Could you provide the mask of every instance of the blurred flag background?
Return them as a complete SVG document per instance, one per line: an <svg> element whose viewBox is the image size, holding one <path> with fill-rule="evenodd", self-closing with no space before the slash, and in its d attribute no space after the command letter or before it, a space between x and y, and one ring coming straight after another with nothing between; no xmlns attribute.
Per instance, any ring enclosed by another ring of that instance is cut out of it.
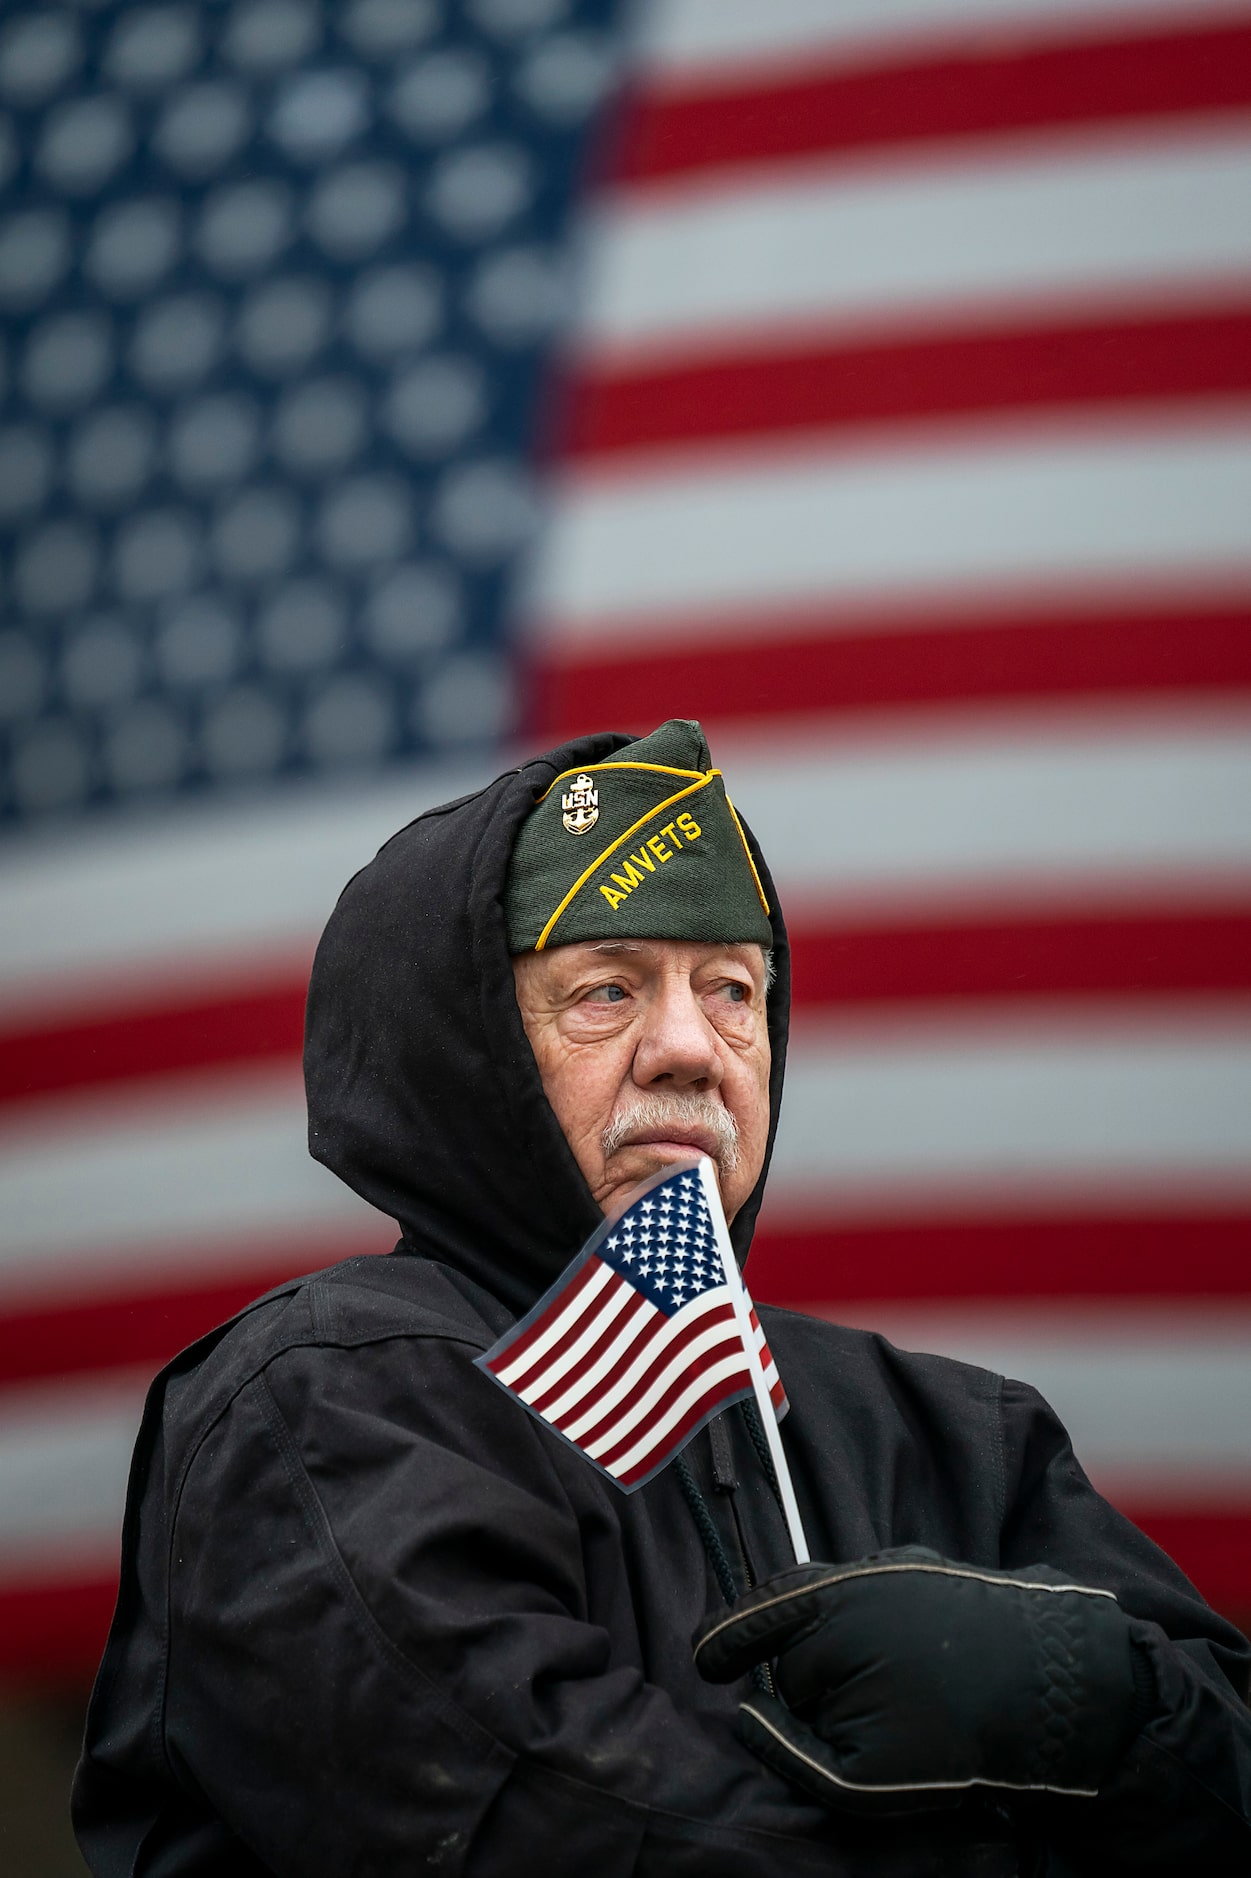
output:
<svg viewBox="0 0 1251 1878"><path fill-rule="evenodd" d="M303 987L315 938L343 882L397 825L527 752L581 731L698 715L774 867L795 937L797 1010L789 1105L751 1276L754 1293L1026 1376L1054 1399L1094 1477L1235 1618L1251 1609L1251 4L1180 0L546 0L169 0L169 4L6 7L0 22L0 601L0 1747L25 1797L18 1870L74 1869L40 1832L110 1613L125 1470L146 1380L177 1347L280 1277L391 1243L390 1228L306 1158L299 1063Z"/></svg>

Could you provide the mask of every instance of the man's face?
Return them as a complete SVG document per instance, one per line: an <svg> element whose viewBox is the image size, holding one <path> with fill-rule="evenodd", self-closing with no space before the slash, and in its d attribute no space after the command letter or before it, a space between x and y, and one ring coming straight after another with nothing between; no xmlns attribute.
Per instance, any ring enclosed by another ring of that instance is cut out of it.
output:
<svg viewBox="0 0 1251 1878"><path fill-rule="evenodd" d="M768 1131L770 1054L765 1011L765 964L760 946L666 940L589 942L520 955L513 960L518 1003L546 1094L594 1196L605 1212L647 1176L698 1151L713 1156L727 1217L732 1219L754 1187L763 1163Z"/></svg>

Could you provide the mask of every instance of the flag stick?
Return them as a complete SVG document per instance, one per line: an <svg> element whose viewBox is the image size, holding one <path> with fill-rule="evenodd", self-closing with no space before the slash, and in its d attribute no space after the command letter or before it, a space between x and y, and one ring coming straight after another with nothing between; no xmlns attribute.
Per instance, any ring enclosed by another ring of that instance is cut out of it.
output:
<svg viewBox="0 0 1251 1878"><path fill-rule="evenodd" d="M776 1413L769 1391L751 1323L750 1303L729 1235L713 1162L706 1156L700 1158L698 1170L713 1222L723 1272L732 1297L740 1332L747 1355L756 1400L773 1464L792 1547L797 1563L808 1563L810 1555L783 1447Z"/></svg>

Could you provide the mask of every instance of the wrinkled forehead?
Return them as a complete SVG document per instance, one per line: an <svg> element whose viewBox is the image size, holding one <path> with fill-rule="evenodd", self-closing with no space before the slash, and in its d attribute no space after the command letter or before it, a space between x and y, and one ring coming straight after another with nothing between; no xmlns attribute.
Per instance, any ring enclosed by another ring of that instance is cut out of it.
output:
<svg viewBox="0 0 1251 1878"><path fill-rule="evenodd" d="M589 965L623 963L651 971L688 974L722 962L743 966L757 979L768 976L771 957L769 949L754 941L695 940L643 937L593 939L549 948L540 954L526 954L514 959L515 966L527 957L544 964L558 974L575 973Z"/></svg>

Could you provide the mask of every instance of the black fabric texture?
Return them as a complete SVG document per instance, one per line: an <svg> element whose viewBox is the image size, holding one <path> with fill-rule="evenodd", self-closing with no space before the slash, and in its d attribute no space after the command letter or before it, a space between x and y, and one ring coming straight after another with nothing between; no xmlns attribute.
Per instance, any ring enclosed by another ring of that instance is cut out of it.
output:
<svg viewBox="0 0 1251 1878"><path fill-rule="evenodd" d="M773 1657L778 1691L805 1729L791 1736L795 1768L809 1790L814 1759L827 1769L826 1803L865 1811L898 1809L921 1789L956 1788L976 1783L1010 1789L1094 1793L1129 1743L1136 1706L1134 1655L1127 1620L1112 1597L1080 1587L1053 1567L1034 1565L1012 1573L973 1570L910 1546L850 1565L817 1565L781 1573L739 1598L730 1616L713 1620L696 1647L697 1665L713 1681L737 1680L754 1664Z"/></svg>
<svg viewBox="0 0 1251 1878"><path fill-rule="evenodd" d="M771 944L771 922L722 778L715 771L701 727L694 720L671 720L645 738L627 745L599 764L577 764L546 792L518 832L506 885L505 906L510 951L517 953L550 945L616 938L663 938ZM580 778L591 786L573 797Z"/></svg>
<svg viewBox="0 0 1251 1878"><path fill-rule="evenodd" d="M724 1603L675 1468L626 1497L473 1366L577 1252L600 1217L544 1096L514 998L502 896L514 833L554 777L632 740L610 734L573 743L410 825L348 887L322 941L310 989L307 1064L312 1152L401 1225L398 1250L293 1280L181 1354L153 1383L132 1467L117 1614L92 1698L73 1808L79 1840L95 1878L410 1878L411 1873L598 1878L1020 1878L1023 1873L1246 1872L1251 1861L1251 1721L1245 1707L1247 1648L1161 1553L1090 1488L1054 1415L1031 1389L952 1362L898 1351L879 1336L760 1307L791 1404L783 1435L813 1552L836 1563L911 1543L995 1570L1040 1561L1115 1594L1151 1672L1152 1708L1095 1800L1056 1801L1022 1812L974 1795L915 1820L847 1820L772 1772L735 1732L752 1680L712 1685L695 1668L691 1640ZM742 1414L730 1412L716 1437L700 1436L683 1457L741 1591L787 1566L786 1528ZM770 1003L773 1119L781 1098L788 1006L787 936L779 917L772 931L779 978ZM732 1228L739 1257L747 1255L764 1177Z"/></svg>

